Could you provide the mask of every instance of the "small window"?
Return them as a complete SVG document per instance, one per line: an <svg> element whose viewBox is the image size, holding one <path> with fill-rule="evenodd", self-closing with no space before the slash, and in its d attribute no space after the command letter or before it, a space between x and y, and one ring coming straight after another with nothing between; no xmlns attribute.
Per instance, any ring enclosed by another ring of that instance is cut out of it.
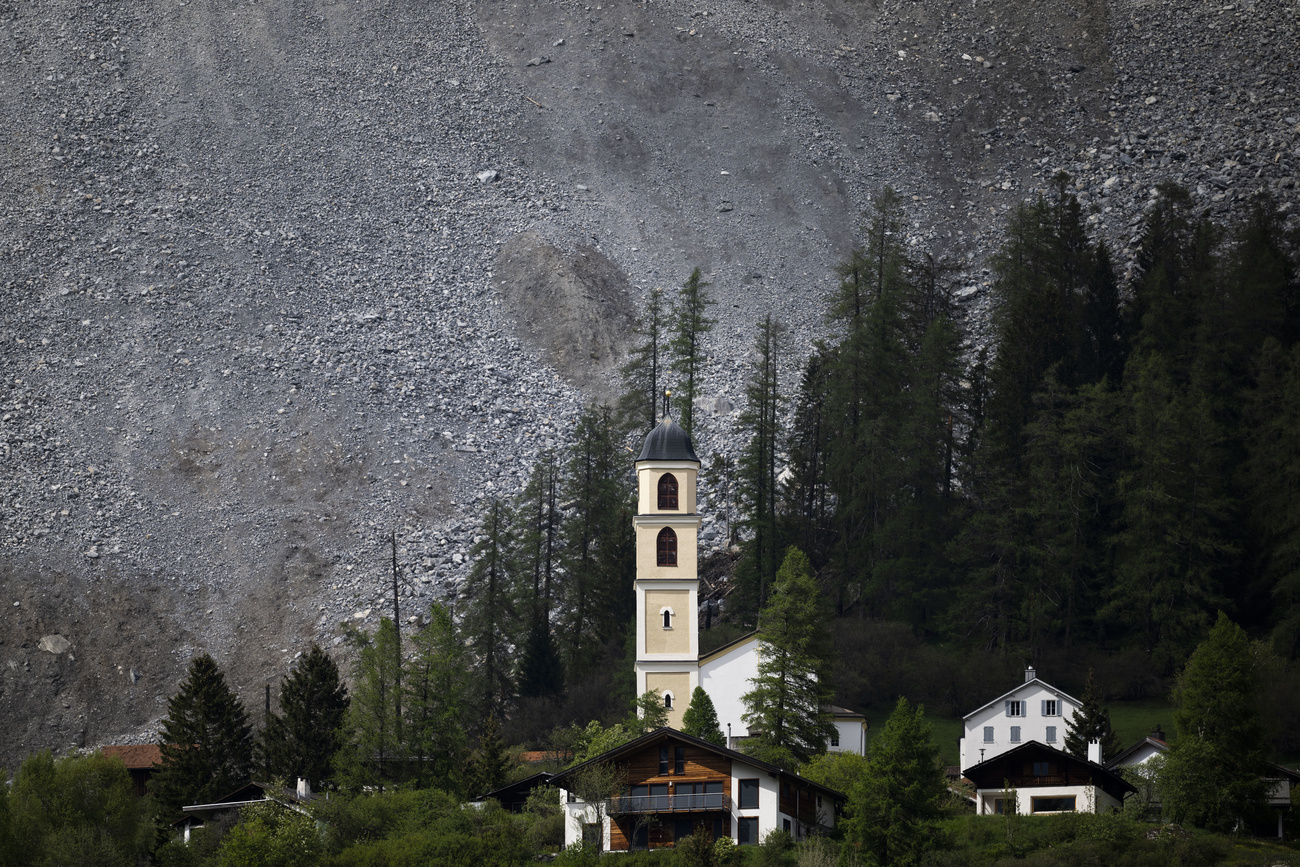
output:
<svg viewBox="0 0 1300 867"><path fill-rule="evenodd" d="M1049 776L1051 772L1051 767L1049 762L1032 762L1032 776L1039 777Z"/></svg>
<svg viewBox="0 0 1300 867"><path fill-rule="evenodd" d="M1009 700L1006 704L1006 715L1012 717L1020 717L1025 716L1025 702L1018 700Z"/></svg>
<svg viewBox="0 0 1300 867"><path fill-rule="evenodd" d="M839 747L840 743L839 731L837 727L832 730L830 741L830 745L834 747Z"/></svg>
<svg viewBox="0 0 1300 867"><path fill-rule="evenodd" d="M737 842L741 845L758 845L759 841L758 826L758 818L754 817L743 817L738 819L737 826Z"/></svg>
<svg viewBox="0 0 1300 867"><path fill-rule="evenodd" d="M1055 700L1042 700L1042 715L1050 717L1059 716L1058 702Z"/></svg>
<svg viewBox="0 0 1300 867"><path fill-rule="evenodd" d="M983 726L983 742L990 744L994 742L994 726Z"/></svg>
<svg viewBox="0 0 1300 867"><path fill-rule="evenodd" d="M679 775L685 774L685 766L686 762L684 746L676 746L674 753L674 774Z"/></svg>
<svg viewBox="0 0 1300 867"><path fill-rule="evenodd" d="M1010 742L1015 743L1021 743L1021 727L1017 726L1012 726L1010 729Z"/></svg>
<svg viewBox="0 0 1300 867"><path fill-rule="evenodd" d="M993 803L994 813L998 815L1010 814L1016 814L1015 799L994 798Z"/></svg>
<svg viewBox="0 0 1300 867"><path fill-rule="evenodd" d="M657 539L657 566L677 566L677 538L675 532L670 528L666 527L659 532Z"/></svg>
<svg viewBox="0 0 1300 867"><path fill-rule="evenodd" d="M673 612L671 608L664 608L661 613L662 615L662 625L663 629L672 629L672 620Z"/></svg>
<svg viewBox="0 0 1300 867"><path fill-rule="evenodd" d="M667 745L662 745L659 751L659 775L667 775L669 772L670 763L669 749Z"/></svg>
<svg viewBox="0 0 1300 867"><path fill-rule="evenodd" d="M673 705L673 696L671 692L665 692L663 696L663 704L666 709L672 709Z"/></svg>
<svg viewBox="0 0 1300 867"><path fill-rule="evenodd" d="M759 779L741 779L739 782L739 788L738 809L757 809L759 806Z"/></svg>
<svg viewBox="0 0 1300 867"><path fill-rule="evenodd" d="M783 819L783 831L788 834L791 833L791 821L788 819Z"/></svg>
<svg viewBox="0 0 1300 867"><path fill-rule="evenodd" d="M657 506L659 510L678 510L678 482L671 473L665 473L658 481L658 489Z"/></svg>
<svg viewBox="0 0 1300 867"><path fill-rule="evenodd" d="M1057 742L1057 726L1046 726L1046 741L1049 745Z"/></svg>

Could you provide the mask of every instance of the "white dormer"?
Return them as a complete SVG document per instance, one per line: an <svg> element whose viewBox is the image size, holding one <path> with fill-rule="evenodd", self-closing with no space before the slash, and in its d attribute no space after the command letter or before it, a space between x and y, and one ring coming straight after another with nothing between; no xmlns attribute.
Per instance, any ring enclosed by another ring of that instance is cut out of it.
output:
<svg viewBox="0 0 1300 867"><path fill-rule="evenodd" d="M1081 705L1080 701L1051 685L1039 680L1033 667L1026 669L1024 682L1006 693L965 716L963 734L960 744L960 763L962 769L970 768L1001 753L1032 740L1062 750L1067 725Z"/></svg>

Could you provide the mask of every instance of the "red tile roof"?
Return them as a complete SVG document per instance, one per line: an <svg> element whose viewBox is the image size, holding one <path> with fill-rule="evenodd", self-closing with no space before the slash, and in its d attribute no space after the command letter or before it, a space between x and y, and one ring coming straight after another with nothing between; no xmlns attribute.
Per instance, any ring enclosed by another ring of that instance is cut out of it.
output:
<svg viewBox="0 0 1300 867"><path fill-rule="evenodd" d="M139 744L135 745L119 745L105 746L100 749L106 757L120 757L128 769L145 769L150 768L161 761L161 753L160 746L156 744Z"/></svg>

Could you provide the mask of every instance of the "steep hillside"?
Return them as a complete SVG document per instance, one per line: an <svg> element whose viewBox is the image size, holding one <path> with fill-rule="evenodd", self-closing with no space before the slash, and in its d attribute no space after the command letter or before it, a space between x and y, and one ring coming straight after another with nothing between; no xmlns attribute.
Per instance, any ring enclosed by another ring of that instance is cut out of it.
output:
<svg viewBox="0 0 1300 867"><path fill-rule="evenodd" d="M340 621L374 624L384 607L390 533L396 534L406 613L415 614L462 573L483 497L515 491L540 446L561 444L582 402L605 393L645 290L678 285L698 265L718 302L702 407L704 450L725 445L756 320L771 311L790 326L797 355L824 331L820 305L872 193L890 183L911 203L917 240L968 266L958 293L982 322L986 257L1008 206L1069 170L1099 229L1124 256L1153 183L1172 175L1212 211L1263 189L1294 206L1300 159L1295 6L1277 0L1238 3L739 0L354 2L9 0L0 4L0 348L5 370L0 382L0 719L7 731L0 762L40 748L149 735L193 651L210 649L252 707L309 641L336 642Z"/></svg>

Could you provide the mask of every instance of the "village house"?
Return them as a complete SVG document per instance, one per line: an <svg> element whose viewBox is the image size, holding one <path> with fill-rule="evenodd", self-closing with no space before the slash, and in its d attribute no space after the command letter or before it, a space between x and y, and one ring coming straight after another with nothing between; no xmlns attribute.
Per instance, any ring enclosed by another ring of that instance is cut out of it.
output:
<svg viewBox="0 0 1300 867"><path fill-rule="evenodd" d="M969 768L1032 741L1058 749L1063 745L1066 728L1081 705L1080 701L1038 678L1034 667L1025 670L1024 682L965 716L959 750L961 768Z"/></svg>

